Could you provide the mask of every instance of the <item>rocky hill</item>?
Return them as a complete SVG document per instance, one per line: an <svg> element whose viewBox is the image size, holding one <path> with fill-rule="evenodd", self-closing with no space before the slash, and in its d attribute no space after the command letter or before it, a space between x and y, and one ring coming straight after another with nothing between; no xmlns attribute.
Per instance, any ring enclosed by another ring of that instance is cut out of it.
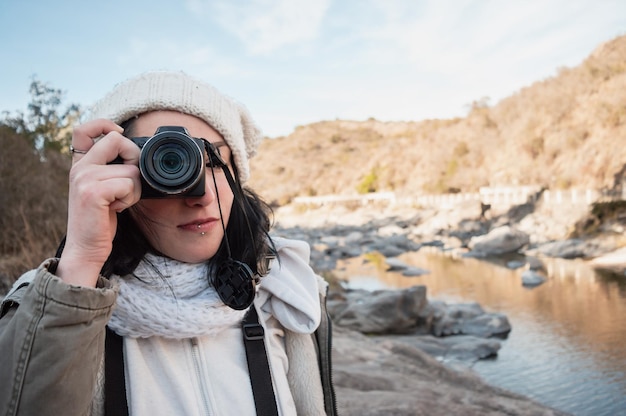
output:
<svg viewBox="0 0 626 416"><path fill-rule="evenodd" d="M283 204L300 195L351 194L378 191L393 191L407 195L473 191L482 186L539 185L552 189L576 187L610 189L621 186L626 166L626 36L621 36L601 45L577 67L559 69L557 75L535 83L491 106L487 99L474 102L465 118L399 122L333 120L301 126L288 136L264 140L252 164L252 179L250 184L271 202Z"/></svg>

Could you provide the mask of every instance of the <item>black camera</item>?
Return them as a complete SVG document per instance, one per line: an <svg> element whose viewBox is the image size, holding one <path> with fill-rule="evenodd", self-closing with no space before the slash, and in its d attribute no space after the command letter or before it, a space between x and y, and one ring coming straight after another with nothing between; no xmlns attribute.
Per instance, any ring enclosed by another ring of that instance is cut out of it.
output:
<svg viewBox="0 0 626 416"><path fill-rule="evenodd" d="M159 198L172 196L185 197L199 197L205 195L205 146L204 139L191 137L184 127L176 126L163 126L158 128L152 137L136 137L130 138L141 150L139 164L142 186L141 198ZM119 159L112 163L120 163Z"/></svg>

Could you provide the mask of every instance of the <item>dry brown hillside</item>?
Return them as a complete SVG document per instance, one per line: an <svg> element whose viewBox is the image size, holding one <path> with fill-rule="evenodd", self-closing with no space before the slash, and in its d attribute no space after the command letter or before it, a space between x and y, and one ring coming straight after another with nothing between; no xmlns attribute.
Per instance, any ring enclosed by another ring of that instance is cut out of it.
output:
<svg viewBox="0 0 626 416"><path fill-rule="evenodd" d="M552 189L574 187L613 188L626 169L626 35L601 45L578 67L560 69L557 75L533 84L492 106L476 101L466 118L406 122L385 122L372 119L365 121L324 121L299 127L289 136L264 140L257 156L252 161L252 185L269 201L282 204L299 195L346 194L371 191L393 191L412 195L475 190L482 186L540 184Z"/></svg>

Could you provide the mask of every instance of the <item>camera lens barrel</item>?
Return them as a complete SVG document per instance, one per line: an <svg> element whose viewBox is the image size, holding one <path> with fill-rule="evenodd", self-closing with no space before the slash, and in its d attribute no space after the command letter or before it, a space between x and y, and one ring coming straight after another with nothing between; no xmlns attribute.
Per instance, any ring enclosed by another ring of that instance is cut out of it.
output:
<svg viewBox="0 0 626 416"><path fill-rule="evenodd" d="M155 135L147 139L142 147L139 166L143 179L148 186L164 196L171 196L182 195L198 191L198 185L204 178L204 150L199 144L200 139L195 139L180 131L159 129ZM204 195L204 185L201 189Z"/></svg>

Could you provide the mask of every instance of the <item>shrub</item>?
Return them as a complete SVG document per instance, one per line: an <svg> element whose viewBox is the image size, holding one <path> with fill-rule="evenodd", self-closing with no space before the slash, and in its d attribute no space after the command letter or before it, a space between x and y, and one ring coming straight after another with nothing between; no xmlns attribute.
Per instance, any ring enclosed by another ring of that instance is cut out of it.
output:
<svg viewBox="0 0 626 416"><path fill-rule="evenodd" d="M43 158L32 146L28 139L7 126L0 125L0 179L0 227L2 231L0 239L0 275L12 280L28 269L35 267L46 258L53 256L56 248L64 232L67 214L67 180L70 164L70 158L55 151L48 151Z"/></svg>
<svg viewBox="0 0 626 416"><path fill-rule="evenodd" d="M360 183L357 186L357 192L360 194L372 193L377 191L378 181L378 173L376 168L373 168L368 174L364 176Z"/></svg>

